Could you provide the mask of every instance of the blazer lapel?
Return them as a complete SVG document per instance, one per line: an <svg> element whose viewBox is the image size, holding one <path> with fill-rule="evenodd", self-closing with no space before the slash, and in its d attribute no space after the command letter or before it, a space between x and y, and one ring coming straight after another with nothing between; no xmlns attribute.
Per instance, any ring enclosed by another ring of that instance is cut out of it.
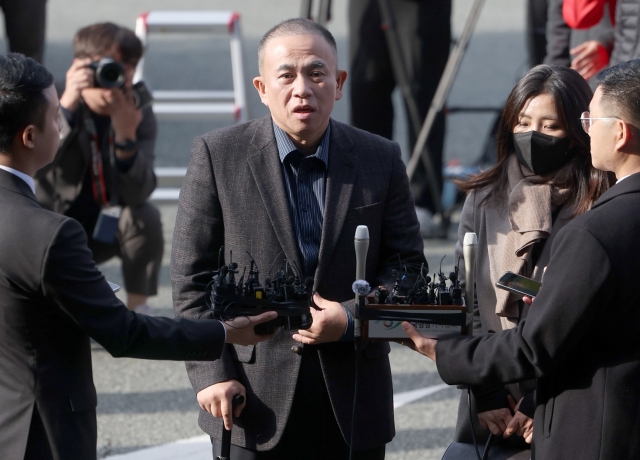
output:
<svg viewBox="0 0 640 460"><path fill-rule="evenodd" d="M318 261L314 282L314 288L320 283L329 263L343 226L349 206L358 171L355 166L355 156L352 151L354 147L353 143L338 123L331 121L331 135L329 147L329 164L327 174L327 186L325 194L325 205L321 238Z"/></svg>
<svg viewBox="0 0 640 460"><path fill-rule="evenodd" d="M285 190L285 184L272 125L271 116L266 116L258 123L251 143L259 152L248 157L248 162L271 223L286 257L288 261L298 267L302 267L290 212L288 200Z"/></svg>

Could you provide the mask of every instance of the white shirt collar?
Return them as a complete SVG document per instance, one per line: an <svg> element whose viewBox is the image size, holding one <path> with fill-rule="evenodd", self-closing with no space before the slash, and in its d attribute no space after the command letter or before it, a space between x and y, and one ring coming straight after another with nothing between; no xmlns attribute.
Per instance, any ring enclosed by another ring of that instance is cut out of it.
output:
<svg viewBox="0 0 640 460"><path fill-rule="evenodd" d="M630 173L629 175L627 175L617 180L616 183L617 184L619 183L631 175Z"/></svg>
<svg viewBox="0 0 640 460"><path fill-rule="evenodd" d="M25 181L32 191L35 196L35 184L33 178L26 174L22 172L6 166L0 165L0 169L4 170L20 178Z"/></svg>

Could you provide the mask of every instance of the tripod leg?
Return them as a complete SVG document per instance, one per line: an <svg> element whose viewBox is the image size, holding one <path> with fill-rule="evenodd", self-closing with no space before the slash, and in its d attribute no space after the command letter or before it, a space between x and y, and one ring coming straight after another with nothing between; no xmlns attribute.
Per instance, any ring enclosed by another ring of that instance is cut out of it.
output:
<svg viewBox="0 0 640 460"><path fill-rule="evenodd" d="M443 108L454 80L479 16L485 0L475 0L460 37L450 55L448 61L426 117L423 123L410 160L406 170L410 181L414 174L421 155L424 156L424 148L437 114Z"/></svg>

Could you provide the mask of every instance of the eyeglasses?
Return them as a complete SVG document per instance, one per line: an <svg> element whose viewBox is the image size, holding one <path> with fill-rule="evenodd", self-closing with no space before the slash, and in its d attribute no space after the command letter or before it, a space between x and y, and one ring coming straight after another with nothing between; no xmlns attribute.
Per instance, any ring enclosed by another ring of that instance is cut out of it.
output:
<svg viewBox="0 0 640 460"><path fill-rule="evenodd" d="M591 127L593 123L593 120L610 120L621 119L617 117L605 117L595 118L589 117L590 113L590 112L586 111L582 113L580 118L582 125L583 128L586 133L589 133Z"/></svg>

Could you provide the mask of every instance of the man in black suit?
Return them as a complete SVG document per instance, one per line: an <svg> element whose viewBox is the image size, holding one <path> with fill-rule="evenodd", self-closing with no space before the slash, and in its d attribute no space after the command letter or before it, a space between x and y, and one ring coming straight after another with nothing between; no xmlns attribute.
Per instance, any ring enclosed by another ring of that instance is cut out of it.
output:
<svg viewBox="0 0 640 460"><path fill-rule="evenodd" d="M640 459L640 317L640 262L639 228L640 221L640 59L620 64L602 72L588 112L582 115L584 129L590 134L593 167L614 173L619 181L595 203L590 211L576 218L564 227L554 240L550 262L544 276L543 283L528 316L517 328L490 335L433 340L422 338L410 324L402 323L420 352L437 361L438 371L445 382L452 384L508 383L537 378L538 384L532 456L539 459Z"/></svg>
<svg viewBox="0 0 640 460"><path fill-rule="evenodd" d="M235 459L348 459L351 434L356 363L353 339L354 295L351 286L355 278L354 236L357 225L367 225L371 236L365 273L371 285L394 286L393 269L406 266L410 278L424 261L423 245L404 166L398 144L330 119L334 103L341 98L346 72L338 69L336 41L324 27L304 19L292 19L279 24L264 35L258 52L260 74L253 83L271 114L265 118L198 136L193 143L192 155L181 193L174 236L171 270L176 315L195 319L205 308L205 285L210 272L218 267L217 254L221 245L241 267L250 265L249 251L266 277L285 265L284 258L302 278L313 278L316 303L322 311L312 310L313 324L309 330L279 331L271 342L252 347L228 347L217 363L189 362L186 367L200 403L208 408L200 414L200 425L212 438L215 456L220 432L220 415L233 393L246 393L246 408L237 409L231 456ZM387 343L370 343L360 357L358 396L353 443L356 459L374 460L384 458L385 446L394 436L392 387Z"/></svg>
<svg viewBox="0 0 640 460"><path fill-rule="evenodd" d="M76 220L43 209L35 199L33 176L38 169L51 162L57 150L60 136L59 105L52 75L35 61L18 53L0 57L0 255L0 420L0 458L7 460L96 459L96 392L93 384L89 336L93 338L114 356L175 360L214 360L221 356L224 341L248 345L269 337L255 335L253 328L241 328L248 323L240 317L228 327L217 321L155 318L130 312L115 296L92 260L85 232ZM271 312L251 319L253 323L275 318L275 313Z"/></svg>

